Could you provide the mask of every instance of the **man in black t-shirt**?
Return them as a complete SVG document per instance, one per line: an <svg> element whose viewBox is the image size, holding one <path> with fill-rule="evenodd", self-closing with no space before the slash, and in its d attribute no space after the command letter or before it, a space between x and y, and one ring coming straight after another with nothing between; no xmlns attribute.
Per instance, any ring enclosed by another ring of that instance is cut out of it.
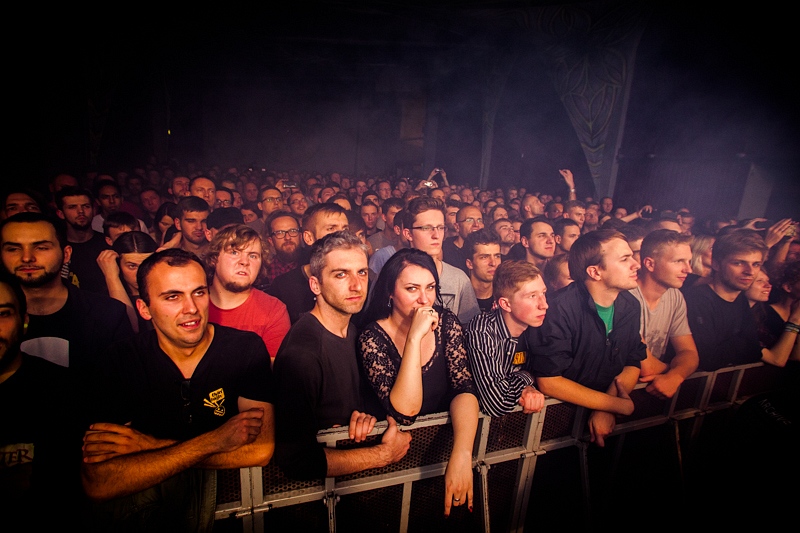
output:
<svg viewBox="0 0 800 533"><path fill-rule="evenodd" d="M63 282L60 274L64 263L69 262L72 250L66 239L66 233L62 225L40 213L25 212L14 215L0 223L0 252L4 268L18 279L26 296L30 320L25 341L22 346L23 351L70 368L75 377L84 378L94 366L99 352L106 349L111 342L131 337L134 333L124 304L107 296L96 294Z"/></svg>
<svg viewBox="0 0 800 533"><path fill-rule="evenodd" d="M111 347L95 379L97 390L89 405L88 421L92 422L84 437L83 487L91 500L98 503L87 514L96 524L108 529L165 530L211 530L216 505L215 470L265 466L271 458L274 447L272 375L267 350L258 335L208 323L209 291L204 266L195 254L172 248L150 255L141 265L136 277L141 291L136 307L143 318L153 322L154 329Z"/></svg>
<svg viewBox="0 0 800 533"><path fill-rule="evenodd" d="M310 479L345 475L371 468L382 467L400 460L408 451L411 435L398 430L397 425L391 417L380 444L371 447L345 450L321 447L316 440L317 431L339 425L349 425L350 438L358 442L363 441L374 427L375 417L363 412L363 400L360 394L360 377L356 354L356 329L350 317L361 310L366 300L368 287L368 265L366 248L356 236L346 230L330 234L313 244L310 265L310 287L316 297L314 308L299 318L287 334L275 359L277 440L276 461L288 476L299 479Z"/></svg>

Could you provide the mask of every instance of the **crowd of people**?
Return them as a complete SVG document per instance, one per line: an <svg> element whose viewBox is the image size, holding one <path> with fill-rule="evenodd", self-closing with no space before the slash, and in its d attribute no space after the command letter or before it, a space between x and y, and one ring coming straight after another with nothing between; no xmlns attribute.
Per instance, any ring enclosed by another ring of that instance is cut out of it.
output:
<svg viewBox="0 0 800 533"><path fill-rule="evenodd" d="M590 440L602 448L620 416L633 413L632 389L641 382L655 398L670 399L693 372L759 361L782 369L795 385L770 398L769 413L797 422L800 313L800 240L794 220L702 218L679 206L617 206L613 198L579 195L572 172L562 168L563 190L546 192L510 187L490 190L450 182L444 169L434 169L422 180L229 168L175 169L151 165L115 174L55 175L44 190L11 188L0 197L0 391L15 404L0 417L3 428L1 476L4 506L46 522L72 516L88 529L135 528L210 530L214 521L216 470L276 464L290 478L311 479L349 474L401 461L413 444L403 428L425 414L450 412L454 438L445 474L444 515L459 507L473 508L472 450L480 412L500 417L520 407L525 414L541 411L547 396L587 408ZM317 431L346 425L354 445L330 449L316 443ZM61 495L52 514L35 512L55 489ZM370 436L379 419L389 423L380 437Z"/></svg>

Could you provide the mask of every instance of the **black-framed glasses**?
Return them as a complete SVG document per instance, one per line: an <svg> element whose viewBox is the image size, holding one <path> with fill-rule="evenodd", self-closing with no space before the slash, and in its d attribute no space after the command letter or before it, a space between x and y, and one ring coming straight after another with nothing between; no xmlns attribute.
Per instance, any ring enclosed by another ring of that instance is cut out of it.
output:
<svg viewBox="0 0 800 533"><path fill-rule="evenodd" d="M464 223L464 222L472 224L477 223L483 224L484 223L484 219L482 218L478 218L468 217L458 223Z"/></svg>
<svg viewBox="0 0 800 533"><path fill-rule="evenodd" d="M282 202L284 198L280 197L266 197L262 199L262 202L270 203L277 202Z"/></svg>
<svg viewBox="0 0 800 533"><path fill-rule="evenodd" d="M183 402L182 409L182 414L185 424L192 424L191 401L191 391L190 386L191 384L189 378L180 382L180 388L181 398Z"/></svg>
<svg viewBox="0 0 800 533"><path fill-rule="evenodd" d="M287 234L291 237L295 237L299 235L300 230L296 228L293 228L289 230L278 230L271 233L271 236L281 239L285 238Z"/></svg>
<svg viewBox="0 0 800 533"><path fill-rule="evenodd" d="M424 225L422 226L412 226L412 229L416 230L420 230L426 233L431 233L431 235L435 231L442 233L445 231L446 225L435 225L437 226L429 225Z"/></svg>

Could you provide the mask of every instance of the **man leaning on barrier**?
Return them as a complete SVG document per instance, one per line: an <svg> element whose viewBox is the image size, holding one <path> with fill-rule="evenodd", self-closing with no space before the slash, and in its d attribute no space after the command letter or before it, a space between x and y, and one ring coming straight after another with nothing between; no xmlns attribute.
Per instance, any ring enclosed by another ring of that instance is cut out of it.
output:
<svg viewBox="0 0 800 533"><path fill-rule="evenodd" d="M546 395L590 409L589 426L591 441L602 447L615 425L615 415L630 415L635 408L629 394L639 379L641 361L646 358L646 348L640 337L640 305L628 290L636 287L639 267L623 235L613 230L597 230L580 236L572 246L569 259L570 275L575 281L554 295L542 328L529 328L526 333L527 344L532 353L531 365L539 390Z"/></svg>
<svg viewBox="0 0 800 533"><path fill-rule="evenodd" d="M539 412L544 406L544 395L535 388L533 375L527 370L528 352L519 343L520 336L530 327L540 327L544 321L547 308L545 284L538 268L525 261L505 261L496 269L492 285L497 308L479 315L472 319L465 331L465 341L471 370L479 393L481 411L494 417L510 413L517 405L521 405L525 414Z"/></svg>
<svg viewBox="0 0 800 533"><path fill-rule="evenodd" d="M350 322L351 316L361 310L366 300L368 283L367 250L358 237L345 229L328 235L315 242L311 250L309 286L317 298L313 309L300 317L287 334L276 357L274 367L277 389L276 417L277 437L276 460L285 474L296 479L310 479L339 476L388 465L403 459L409 448L411 433L399 431L395 420L388 416L388 427L378 445L344 450L324 447L316 442L316 432L333 427L349 425L349 437L356 442L363 442L375 425L376 417L365 413L356 349L357 328Z"/></svg>
<svg viewBox="0 0 800 533"><path fill-rule="evenodd" d="M216 505L216 470L266 466L274 450L273 409L273 386L269 358L263 341L254 333L208 323L209 290L204 266L195 255L176 248L154 253L141 264L137 274L140 296L136 306L144 319L152 321L154 329L108 348L94 383L98 389L88 407L89 428L84 437L82 475L85 492L96 504L89 509L87 526L112 530L211 531Z"/></svg>

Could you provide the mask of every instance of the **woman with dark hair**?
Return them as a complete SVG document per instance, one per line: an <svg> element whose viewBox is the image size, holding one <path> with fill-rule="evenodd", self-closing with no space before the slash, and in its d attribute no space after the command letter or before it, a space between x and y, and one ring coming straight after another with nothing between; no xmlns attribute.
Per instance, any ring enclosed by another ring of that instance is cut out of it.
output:
<svg viewBox="0 0 800 533"><path fill-rule="evenodd" d="M134 304L139 294L137 275L139 265L157 249L156 243L149 234L139 231L132 231L121 234L115 241L111 249L101 252L97 261L104 275L110 296L126 305L131 323L135 332L143 331L151 326L150 322L142 319L137 311Z"/></svg>
<svg viewBox="0 0 800 533"><path fill-rule="evenodd" d="M477 427L479 408L474 384L468 367L462 328L455 314L441 306L438 274L433 259L426 253L413 249L402 249L394 254L381 269L366 314L367 323L359 338L359 354L366 376L385 411L402 425L412 424L418 416L450 410L454 434L453 446L445 475L445 515L449 514L451 505L467 504L472 510L472 450Z"/></svg>
<svg viewBox="0 0 800 533"><path fill-rule="evenodd" d="M151 236L158 246L163 246L164 242L164 236L170 227L174 227L175 209L178 205L173 202L164 202L159 207L154 216L153 229Z"/></svg>

